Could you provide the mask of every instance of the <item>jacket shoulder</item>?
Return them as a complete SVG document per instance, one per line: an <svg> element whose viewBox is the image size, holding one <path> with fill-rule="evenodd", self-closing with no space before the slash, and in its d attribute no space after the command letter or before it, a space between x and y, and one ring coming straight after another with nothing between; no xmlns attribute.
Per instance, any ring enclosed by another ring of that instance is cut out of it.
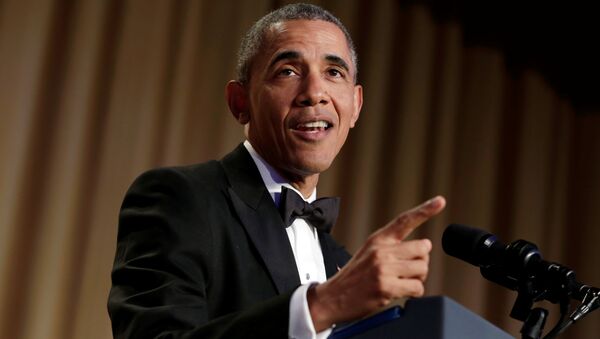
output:
<svg viewBox="0 0 600 339"><path fill-rule="evenodd" d="M145 186L154 184L161 185L168 184L177 186L178 183L181 184L191 185L191 187L195 187L199 186L207 188L212 187L222 187L226 186L227 181L225 173L218 161L212 160L207 162L198 164L182 166L160 167L151 169L144 172L136 178L131 186L132 189L138 186Z"/></svg>

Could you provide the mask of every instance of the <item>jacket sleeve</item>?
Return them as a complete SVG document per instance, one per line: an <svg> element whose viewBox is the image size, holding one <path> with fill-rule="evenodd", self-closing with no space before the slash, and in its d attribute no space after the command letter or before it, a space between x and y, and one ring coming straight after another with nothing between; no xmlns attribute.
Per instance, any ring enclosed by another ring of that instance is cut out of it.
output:
<svg viewBox="0 0 600 339"><path fill-rule="evenodd" d="M203 224L202 214L198 206L202 206L202 201L211 197L201 196L192 189L189 177L175 169L160 169L145 173L136 180L126 194L119 217L116 254L112 274L112 284L108 304L114 338L243 338L287 337L290 299L293 291L259 303L245 310L209 320L207 290L213 264L211 260L211 226Z"/></svg>

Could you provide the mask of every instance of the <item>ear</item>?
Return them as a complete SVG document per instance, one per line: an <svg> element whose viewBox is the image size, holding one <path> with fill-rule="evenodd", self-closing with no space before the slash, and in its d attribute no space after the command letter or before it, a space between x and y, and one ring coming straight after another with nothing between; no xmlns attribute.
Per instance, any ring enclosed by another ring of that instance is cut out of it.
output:
<svg viewBox="0 0 600 339"><path fill-rule="evenodd" d="M248 93L245 86L241 82L234 80L232 80L227 83L226 88L226 98L228 105L229 109L235 118L240 124L245 125L250 121L249 106Z"/></svg>
<svg viewBox="0 0 600 339"><path fill-rule="evenodd" d="M363 89L361 85L356 85L354 88L354 111L352 115L350 123L350 127L352 128L354 127L357 120L358 120L363 103Z"/></svg>

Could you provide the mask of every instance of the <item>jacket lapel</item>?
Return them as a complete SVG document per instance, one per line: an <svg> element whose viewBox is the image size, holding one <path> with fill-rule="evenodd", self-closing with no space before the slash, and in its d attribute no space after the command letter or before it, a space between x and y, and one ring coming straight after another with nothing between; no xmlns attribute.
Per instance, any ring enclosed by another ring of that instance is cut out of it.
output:
<svg viewBox="0 0 600 339"><path fill-rule="evenodd" d="M228 190L234 208L238 215L240 220L253 244L256 248L270 275L279 294L293 290L300 285L297 268L291 247L281 218L271 198L266 189L258 171L251 157L243 145L240 145L231 153L224 158L221 162L230 183Z"/></svg>

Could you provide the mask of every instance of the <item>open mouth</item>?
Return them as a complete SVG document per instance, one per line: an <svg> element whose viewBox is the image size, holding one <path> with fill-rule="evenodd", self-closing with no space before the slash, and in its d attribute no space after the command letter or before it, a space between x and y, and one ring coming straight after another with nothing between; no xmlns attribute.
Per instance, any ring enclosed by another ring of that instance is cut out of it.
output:
<svg viewBox="0 0 600 339"><path fill-rule="evenodd" d="M322 120L317 120L319 121L306 122L302 123L298 123L294 128L296 130L304 132L317 132L324 131L332 127L332 124L326 121Z"/></svg>

